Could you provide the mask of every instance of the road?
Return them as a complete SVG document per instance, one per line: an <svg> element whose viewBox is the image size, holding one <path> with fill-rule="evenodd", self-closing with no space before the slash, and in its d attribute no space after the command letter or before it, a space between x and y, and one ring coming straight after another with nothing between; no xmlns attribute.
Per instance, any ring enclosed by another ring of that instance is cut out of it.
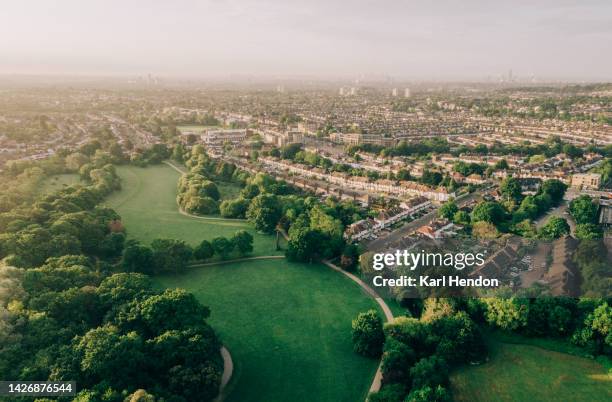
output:
<svg viewBox="0 0 612 402"><path fill-rule="evenodd" d="M383 251L400 240L407 235L436 218L437 214L437 209L434 210L413 221L405 224L388 235L384 237L380 237L366 244L367 251ZM460 208L461 207L477 199L479 199L487 188L457 198L456 202Z"/></svg>
<svg viewBox="0 0 612 402"><path fill-rule="evenodd" d="M563 201L559 206L549 211L544 215L535 221L535 226L539 229L548 221L550 217L555 216L566 219L571 229L571 233L575 233L575 227L576 225L573 219L568 213L568 206L567 201Z"/></svg>

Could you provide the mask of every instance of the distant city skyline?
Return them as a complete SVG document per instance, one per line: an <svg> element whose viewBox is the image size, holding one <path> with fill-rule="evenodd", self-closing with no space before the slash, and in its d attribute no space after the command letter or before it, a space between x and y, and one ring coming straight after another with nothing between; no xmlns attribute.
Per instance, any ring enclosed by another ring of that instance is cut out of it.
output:
<svg viewBox="0 0 612 402"><path fill-rule="evenodd" d="M224 78L229 76L260 77L392 77L399 80L528 80L612 81L612 2L601 0L571 1L510 1L506 2L468 1L412 2L349 0L296 2L277 0L180 0L172 2L135 0L127 2L114 0L81 2L74 0L55 2L25 0L3 4L3 22L0 26L0 74L152 75L166 77Z"/></svg>

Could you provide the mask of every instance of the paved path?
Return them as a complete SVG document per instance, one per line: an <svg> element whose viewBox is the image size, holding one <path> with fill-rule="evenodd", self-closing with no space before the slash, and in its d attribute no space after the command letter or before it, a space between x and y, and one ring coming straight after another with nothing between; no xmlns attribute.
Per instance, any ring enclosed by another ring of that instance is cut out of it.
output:
<svg viewBox="0 0 612 402"><path fill-rule="evenodd" d="M214 402L219 402L223 401L226 396L224 393L224 391L232 376L234 367L232 358L228 350L225 346L222 346L220 350L223 361L223 372L220 386L219 395L215 398Z"/></svg>
<svg viewBox="0 0 612 402"><path fill-rule="evenodd" d="M172 163L173 162L167 161L163 161L163 163L171 167L175 170L181 174L185 174L186 172L182 169Z"/></svg>
<svg viewBox="0 0 612 402"><path fill-rule="evenodd" d="M355 282L379 304L385 316L386 322L392 322L394 319L392 312L384 300L379 296L377 292L357 276L340 268L326 259L323 263L334 270L343 274ZM380 390L382 383L382 359L381 359L368 393L378 392Z"/></svg>
<svg viewBox="0 0 612 402"><path fill-rule="evenodd" d="M178 210L180 214L194 218L204 220L222 221L241 222L246 222L246 219L233 218L213 217L204 216L196 215L184 211L179 205ZM163 163L169 166L181 174L187 173L179 167L168 161L163 161Z"/></svg>
<svg viewBox="0 0 612 402"><path fill-rule="evenodd" d="M223 345L220 350L223 361L223 372L218 396L215 400L215 402L221 402L225 397L224 391L232 376L234 367L232 359L228 349ZM190 265L190 267L196 267L223 264L240 261L252 260L270 258L284 258L284 256L262 256L258 257L253 257L208 263ZM188 213L184 211L179 207L179 213L193 218L209 220L229 220L231 219L219 218L213 218L194 215ZM184 171L172 163L167 161L163 162L181 174L186 173Z"/></svg>
<svg viewBox="0 0 612 402"><path fill-rule="evenodd" d="M227 260L222 260L213 262L205 263L198 263L190 264L189 267L194 268L219 265L247 261L259 260L274 259L283 259L286 257L283 255L268 255L266 256L259 256L240 258L233 259Z"/></svg>
<svg viewBox="0 0 612 402"><path fill-rule="evenodd" d="M559 217L565 219L570 227L570 234L575 232L575 228L576 224L571 215L568 214L568 204L564 199L560 205L546 212L543 216L539 218L534 222L537 228L539 229L547 223L549 219L553 216Z"/></svg>
<svg viewBox="0 0 612 402"><path fill-rule="evenodd" d="M325 260L323 263L334 270L343 274L355 282L371 297L378 303L384 313L386 322L391 322L395 319L391 310L384 300L379 296L377 292L357 276L340 268L329 261ZM233 371L233 363L228 350L223 346L221 352L224 362L224 369L220 389L220 393L215 402L221 402L224 397L223 391L230 379ZM229 260L209 263L195 264L190 265L190 267L201 267L252 260L271 259L282 259L286 257L280 254L276 256L260 256ZM382 384L382 359L378 367L369 390L370 393L379 391ZM227 220L231 219L206 217L190 214L184 211L179 206L179 212L183 215L198 219ZM186 173L168 160L163 162L182 174ZM285 239L289 239L287 233L281 229L281 233ZM240 221L240 219L233 219L235 221Z"/></svg>

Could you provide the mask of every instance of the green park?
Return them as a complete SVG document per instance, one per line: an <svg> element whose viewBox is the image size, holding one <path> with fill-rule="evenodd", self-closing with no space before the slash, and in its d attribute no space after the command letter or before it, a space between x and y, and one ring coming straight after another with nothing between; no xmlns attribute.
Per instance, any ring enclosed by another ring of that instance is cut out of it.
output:
<svg viewBox="0 0 612 402"><path fill-rule="evenodd" d="M321 264L292 263L277 258L263 260L237 262L191 268L180 274L168 274L156 277L160 285L169 288L183 288L194 293L203 304L211 308L210 323L219 331L222 341L230 351L235 367L227 392L229 401L309 401L314 399L324 401L360 401L366 396L378 361L353 354L351 342L351 319L360 312L375 307L376 303L351 281ZM179 212L176 200L176 186L180 175L175 169L163 164L144 168L130 166L118 167L118 173L122 180L122 189L109 197L107 203L121 215L129 236L145 243L163 237L184 240L192 245L217 236L230 236L238 230L248 230L254 237L253 256L282 255L283 251L276 251L275 237L256 233L246 221L213 217L187 216ZM233 196L231 185L219 185L221 196Z"/></svg>
<svg viewBox="0 0 612 402"><path fill-rule="evenodd" d="M488 345L490 360L480 365L466 367L451 374L451 385L454 399L459 402L468 402L490 401L493 394L498 401L522 401L529 400L546 402L562 400L581 401L608 401L612 399L612 378L599 363L594 360L542 348L538 346L491 341Z"/></svg>

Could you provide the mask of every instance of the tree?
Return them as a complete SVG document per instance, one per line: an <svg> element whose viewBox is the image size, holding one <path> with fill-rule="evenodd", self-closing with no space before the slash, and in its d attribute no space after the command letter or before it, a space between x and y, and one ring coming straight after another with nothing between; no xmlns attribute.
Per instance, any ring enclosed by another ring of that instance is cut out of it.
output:
<svg viewBox="0 0 612 402"><path fill-rule="evenodd" d="M77 339L74 347L75 351L80 358L80 369L90 378L95 378L96 382L106 381L125 389L132 384L142 381L144 374L143 368L146 364L143 351L143 341L135 331L123 336L115 326L106 325L89 331L84 335Z"/></svg>
<svg viewBox="0 0 612 402"><path fill-rule="evenodd" d="M250 200L256 197L260 192L259 186L258 186L254 184L247 184L241 191L240 196L248 200Z"/></svg>
<svg viewBox="0 0 612 402"><path fill-rule="evenodd" d="M450 364L457 364L470 362L481 361L485 354L485 347L483 338L479 328L472 320L464 310L457 313L440 317L432 321L431 326L432 337L438 338L436 343L436 354L444 359Z"/></svg>
<svg viewBox="0 0 612 402"><path fill-rule="evenodd" d="M466 211L458 210L453 216L452 221L457 224L460 225L466 226L470 224L471 223L470 216Z"/></svg>
<svg viewBox="0 0 612 402"><path fill-rule="evenodd" d="M280 152L280 156L284 159L294 159L297 153L301 150L302 146L302 144L298 143L292 143L286 145L281 148Z"/></svg>
<svg viewBox="0 0 612 402"><path fill-rule="evenodd" d="M547 193L542 193L536 195L533 200L535 204L537 207L538 214L542 214L550 209L553 205L552 197Z"/></svg>
<svg viewBox="0 0 612 402"><path fill-rule="evenodd" d="M154 396L148 393L143 389L138 389L133 393L129 395L128 396L124 401L125 402L156 402L156 400Z"/></svg>
<svg viewBox="0 0 612 402"><path fill-rule="evenodd" d="M361 313L352 322L352 331L353 347L354 351L362 355L370 357L376 357L380 356L384 342L383 322L375 310L369 310L369 311Z"/></svg>
<svg viewBox="0 0 612 402"><path fill-rule="evenodd" d="M427 169L425 169L422 174L421 181L425 184L433 186L436 186L442 181L443 177L441 173L437 171L431 171Z"/></svg>
<svg viewBox="0 0 612 402"><path fill-rule="evenodd" d="M519 207L515 212L513 216L513 220L520 221L526 219L534 219L538 216L539 212L539 208L536 202L536 197L529 195L523 199Z"/></svg>
<svg viewBox="0 0 612 402"><path fill-rule="evenodd" d="M184 270L187 266L187 264L192 257L193 251L191 247L181 240L165 239L156 239L150 244L153 251L153 258L155 262L155 266L156 272L172 271L177 272Z"/></svg>
<svg viewBox="0 0 612 402"><path fill-rule="evenodd" d="M526 238L533 238L537 236L537 229L535 225L528 219L524 219L514 225L513 231L518 234Z"/></svg>
<svg viewBox="0 0 612 402"><path fill-rule="evenodd" d="M205 260L212 257L214 254L214 249L210 242L206 240L202 240L202 241L194 250L194 258L198 260Z"/></svg>
<svg viewBox="0 0 612 402"><path fill-rule="evenodd" d="M220 212L223 217L228 218L244 218L249 206L250 202L248 199L242 198L240 197L235 199L229 200L224 200L220 205Z"/></svg>
<svg viewBox="0 0 612 402"><path fill-rule="evenodd" d="M450 394L446 388L441 385L434 388L427 386L420 388L411 390L411 391L404 401L405 402L451 402L452 398Z"/></svg>
<svg viewBox="0 0 612 402"><path fill-rule="evenodd" d="M398 180L407 181L411 179L411 176L409 171L405 169L400 169L397 174L396 176Z"/></svg>
<svg viewBox="0 0 612 402"><path fill-rule="evenodd" d="M509 169L509 165L506 159L500 159L494 166L494 168L497 170L505 170Z"/></svg>
<svg viewBox="0 0 612 402"><path fill-rule="evenodd" d="M326 254L324 245L327 238L319 230L313 230L306 226L306 227L291 227L286 253L287 258L291 261L311 262L319 259Z"/></svg>
<svg viewBox="0 0 612 402"><path fill-rule="evenodd" d="M186 151L185 147L181 144L179 143L174 146L172 153L172 159L180 163L183 163L185 157Z"/></svg>
<svg viewBox="0 0 612 402"><path fill-rule="evenodd" d="M359 256L359 249L357 245L353 244L349 244L345 246L340 259L340 265L343 269L348 270L353 270L358 262Z"/></svg>
<svg viewBox="0 0 612 402"><path fill-rule="evenodd" d="M234 243L224 237L215 237L211 242L212 247L215 253L223 259L227 258L229 254L233 251L234 247Z"/></svg>
<svg viewBox="0 0 612 402"><path fill-rule="evenodd" d="M500 191L503 196L508 200L512 200L519 201L521 197L522 193L521 185L518 179L512 177L508 177L504 179L500 185Z"/></svg>
<svg viewBox="0 0 612 402"><path fill-rule="evenodd" d="M196 213L204 215L208 215L215 214L219 211L218 204L215 200L210 197L193 196L188 198L184 204L184 209L188 212L192 213Z"/></svg>
<svg viewBox="0 0 612 402"><path fill-rule="evenodd" d="M588 240L599 239L603 237L603 232L599 226L595 224L589 223L583 224L576 224L575 234L576 238L583 240Z"/></svg>
<svg viewBox="0 0 612 402"><path fill-rule="evenodd" d="M550 180L546 180L542 185L541 191L551 196L552 202L556 205L562 200L565 193L567 189L567 185L564 183L556 179L552 179Z"/></svg>
<svg viewBox="0 0 612 402"><path fill-rule="evenodd" d="M587 223L595 224L597 221L597 215L598 207L593 201L591 197L587 195L582 195L571 201L569 208L570 212L577 224L589 224Z"/></svg>
<svg viewBox="0 0 612 402"><path fill-rule="evenodd" d="M114 306L118 307L124 304L148 295L153 294L153 283L149 276L138 273L118 273L104 279L100 284L96 290L102 304L108 307Z"/></svg>
<svg viewBox="0 0 612 402"><path fill-rule="evenodd" d="M116 321L119 327L127 331L137 331L148 338L166 331L201 327L206 325L205 319L210 316L210 309L200 304L194 295L182 289L166 289L163 293L151 295L130 305L130 310L125 314L120 314Z"/></svg>
<svg viewBox="0 0 612 402"><path fill-rule="evenodd" d="M241 230L236 232L232 238L231 241L236 248L238 249L239 253L243 256L248 254L253 251L253 236L245 230Z"/></svg>
<svg viewBox="0 0 612 402"><path fill-rule="evenodd" d="M154 272L155 262L152 249L135 241L130 241L123 251L121 263L126 272L138 272L150 274Z"/></svg>
<svg viewBox="0 0 612 402"><path fill-rule="evenodd" d="M367 398L367 402L401 402L406 392L406 386L402 384L389 384L387 385L383 385L379 391L375 393L370 393Z"/></svg>
<svg viewBox="0 0 612 402"><path fill-rule="evenodd" d="M207 180L203 182L202 182L200 186L200 194L204 197L209 197L216 201L218 201L220 197L220 194L218 189L215 183L211 181Z"/></svg>
<svg viewBox="0 0 612 402"><path fill-rule="evenodd" d="M317 230L331 238L341 238L343 233L343 227L342 222L338 219L336 219L329 214L325 212L320 205L317 205L310 210L310 229Z"/></svg>
<svg viewBox="0 0 612 402"><path fill-rule="evenodd" d="M564 235L569 234L570 230L569 225L565 219L556 216L552 216L540 230L540 237L544 238L549 240L556 239Z"/></svg>
<svg viewBox="0 0 612 402"><path fill-rule="evenodd" d="M473 210L471 215L472 219L472 222L478 222L482 221L497 225L502 222L505 218L505 211L502 206L498 203L493 201L485 201L478 204Z"/></svg>
<svg viewBox="0 0 612 402"><path fill-rule="evenodd" d="M612 309L607 302L605 302L595 307L585 318L582 327L577 330L572 336L571 341L575 344L586 347L595 354L601 353L605 349L610 350L612 347Z"/></svg>
<svg viewBox="0 0 612 402"><path fill-rule="evenodd" d="M455 215L459 210L457 205L455 201L454 200L450 200L441 205L438 211L438 216L450 220L452 220Z"/></svg>
<svg viewBox="0 0 612 402"><path fill-rule="evenodd" d="M448 381L448 366L444 359L436 355L420 359L410 370L410 374L412 379L412 389L418 389L429 386L432 387L436 387L439 385L445 385Z"/></svg>
<svg viewBox="0 0 612 402"><path fill-rule="evenodd" d="M516 298L503 298L486 298L484 301L487 307L486 318L487 322L500 328L506 330L515 330L520 328L526 326L529 313L529 304L527 300Z"/></svg>
<svg viewBox="0 0 612 402"><path fill-rule="evenodd" d="M260 194L253 199L247 211L246 216L249 222L253 224L256 230L268 233L273 233L282 215L282 208L276 196L268 194Z"/></svg>
<svg viewBox="0 0 612 402"><path fill-rule="evenodd" d="M385 384L392 383L408 383L410 378L410 367L416 362L416 352L409 346L389 336L385 341L382 362L382 367L383 381Z"/></svg>

